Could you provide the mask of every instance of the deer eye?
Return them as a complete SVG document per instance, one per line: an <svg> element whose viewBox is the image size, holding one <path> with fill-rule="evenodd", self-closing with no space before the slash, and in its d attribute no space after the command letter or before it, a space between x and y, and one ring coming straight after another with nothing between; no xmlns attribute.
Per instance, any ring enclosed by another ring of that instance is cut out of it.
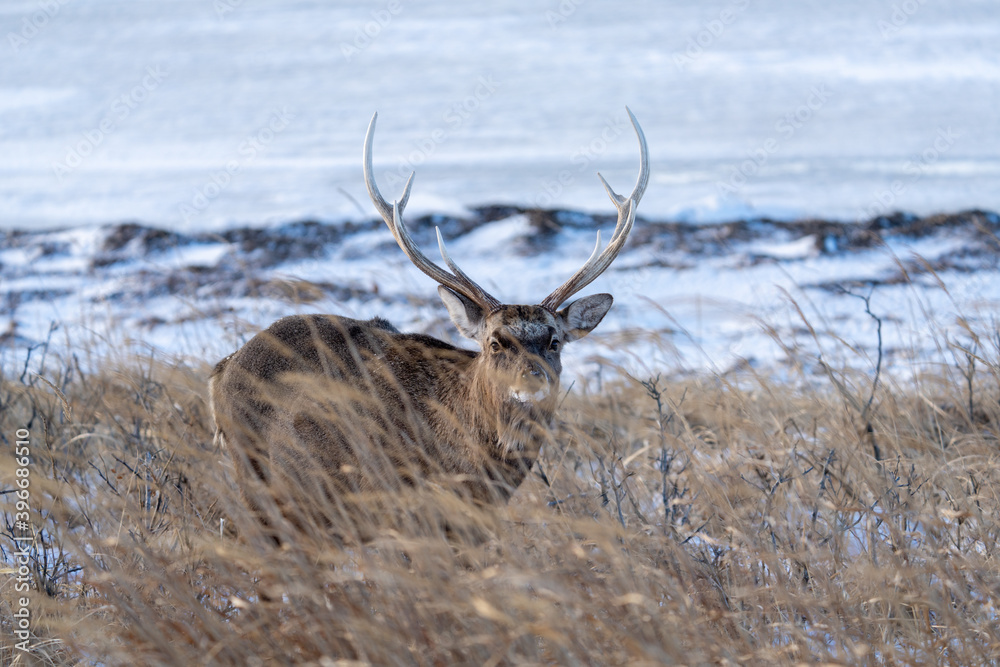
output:
<svg viewBox="0 0 1000 667"><path fill-rule="evenodd" d="M495 339L490 342L490 350L494 353L499 353L501 350L501 344Z"/></svg>
<svg viewBox="0 0 1000 667"><path fill-rule="evenodd" d="M558 339L553 338L550 343L549 346L549 350L553 352L555 352L559 350L560 343Z"/></svg>

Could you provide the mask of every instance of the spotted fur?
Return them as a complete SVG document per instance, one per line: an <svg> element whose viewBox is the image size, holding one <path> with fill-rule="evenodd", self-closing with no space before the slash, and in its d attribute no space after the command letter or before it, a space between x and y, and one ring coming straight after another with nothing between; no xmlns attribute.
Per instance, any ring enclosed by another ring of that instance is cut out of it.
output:
<svg viewBox="0 0 1000 667"><path fill-rule="evenodd" d="M286 517L299 524L303 508L326 507L317 519L336 526L340 537L359 536L359 527L350 525L349 499L360 491L385 490L427 481L454 486L456 492L478 505L506 501L530 471L549 430L559 386L561 342L572 339L573 304L555 314L539 306L507 306L475 321L481 352L466 351L428 336L401 333L383 319L361 321L330 315L291 316L278 321L217 365L210 381L211 404L217 427L217 441L230 451L245 500L269 524L260 494L271 494ZM595 310L583 299L590 315L589 328L597 325L607 308ZM611 297L596 296L606 307Z"/></svg>

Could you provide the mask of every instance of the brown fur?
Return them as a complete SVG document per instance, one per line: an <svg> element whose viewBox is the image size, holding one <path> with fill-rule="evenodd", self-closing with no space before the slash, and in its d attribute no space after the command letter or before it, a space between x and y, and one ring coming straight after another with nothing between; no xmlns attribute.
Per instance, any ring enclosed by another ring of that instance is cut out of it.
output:
<svg viewBox="0 0 1000 667"><path fill-rule="evenodd" d="M336 535L366 539L351 519L360 497L426 481L447 486L477 505L506 501L532 468L552 416L561 366L558 351L549 350L553 336L561 333L560 315L536 306L506 306L485 319L482 339L500 344L498 352L474 353L424 335L400 333L384 319L361 321L330 315L291 316L281 319L217 365L209 383L219 442L227 447L236 462L237 479L246 501L270 524L260 493L270 494L294 525L310 519L337 525ZM526 403L515 398L514 391L543 392L541 399Z"/></svg>

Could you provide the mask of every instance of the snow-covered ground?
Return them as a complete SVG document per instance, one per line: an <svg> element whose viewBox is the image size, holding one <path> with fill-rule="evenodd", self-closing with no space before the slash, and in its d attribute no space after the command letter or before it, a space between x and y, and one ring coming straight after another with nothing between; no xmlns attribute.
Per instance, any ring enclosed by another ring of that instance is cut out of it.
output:
<svg viewBox="0 0 1000 667"><path fill-rule="evenodd" d="M1000 210L1000 9L994 0L839 0L708 0L703 2L582 0L470 3L440 0L344 2L320 0L4 0L0 13L0 228L58 227L131 221L186 231L311 219L331 221L360 217L352 197L369 213L358 164L364 130L373 111L381 112L375 159L380 179L418 169L411 211L455 212L462 206L504 203L605 211L608 204L593 172L622 183L632 176L636 148L622 108L629 104L648 134L655 175L641 210L654 218L714 221L757 215L855 220L886 209L923 214L973 208Z"/></svg>
<svg viewBox="0 0 1000 667"><path fill-rule="evenodd" d="M570 379L596 379L617 365L641 377L661 372L725 372L749 365L771 374L791 362L871 371L877 362L879 319L881 323L885 370L908 376L964 357L949 345L970 346L970 330L985 337L981 351L995 342L1000 288L997 214L972 212L953 216L881 218L867 223L749 221L712 226L640 220L619 260L585 292L609 291L616 297L615 307L595 333L567 349L564 359ZM0 257L0 342L0 364L20 371L30 348L36 370L45 354L74 352L83 365L130 358L135 351L197 363L220 359L276 318L296 312L327 312L362 318L382 315L404 330L426 332L463 344L436 296L433 282L409 263L379 219L357 224L292 223L268 229L234 228L221 233L182 234L134 225L6 235ZM597 227L608 233L614 220L578 213L489 208L462 218L430 216L410 220L414 236L432 257L435 225L449 238L450 254L484 287L506 303L535 303L567 278L588 257Z"/></svg>
<svg viewBox="0 0 1000 667"><path fill-rule="evenodd" d="M360 168L363 133L374 110L381 112L375 144L375 170L386 196L397 195L408 172L418 171L408 214L431 253L431 217L438 216L456 260L507 302L536 302L583 262L610 206L594 172L626 191L636 177L637 147L623 109L628 103L646 130L654 170L632 241L611 271L589 289L614 292L617 305L595 336L566 351L571 373L594 374L602 356L640 373L666 369L727 369L745 359L772 368L788 356L761 324L828 361L863 367L874 364L876 322L857 295L871 294L871 312L883 320L884 348L894 369L910 370L949 359L944 332L960 343L962 318L988 330L999 298L994 214L954 215L972 209L1000 212L1000 10L994 0L943 3L926 0L732 0L695 2L580 0L474 3L396 0L345 3L315 0L7 0L0 13L0 363L19 368L31 347L50 339L50 349L112 353L142 347L193 360L217 359L281 314L308 310L388 317L403 328L454 337L429 280L409 266L368 203ZM819 333L819 347L789 301L794 299ZM914 253L930 262L945 284L917 268ZM564 211L541 221L523 212L533 207ZM928 219L878 218L899 210ZM513 208L486 213L489 203Z"/></svg>

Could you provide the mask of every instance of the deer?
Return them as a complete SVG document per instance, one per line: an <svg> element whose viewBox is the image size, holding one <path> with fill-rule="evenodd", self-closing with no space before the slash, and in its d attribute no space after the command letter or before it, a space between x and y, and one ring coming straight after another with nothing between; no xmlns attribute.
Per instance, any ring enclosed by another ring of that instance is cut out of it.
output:
<svg viewBox="0 0 1000 667"><path fill-rule="evenodd" d="M327 314L298 314L279 319L217 364L209 379L210 408L216 425L215 442L229 453L243 500L265 526L273 526L284 516L295 528L315 519L342 542L366 542L373 537L358 516L384 510L401 489L422 484L444 485L464 502L485 506L505 504L530 472L552 427L560 384L562 347L588 335L610 311L614 297L603 292L566 302L605 272L625 246L650 175L646 138L632 111L625 107L641 148L639 174L631 194L620 196L599 173L599 178L618 214L611 240L602 248L600 231L593 253L576 273L535 305L504 304L474 281L451 258L438 228L437 245L446 269L433 262L418 248L402 219L416 172L410 174L400 197L391 204L382 197L373 174L373 142L378 113L373 114L364 140L363 173L369 197L400 248L415 267L438 283L437 292L458 332L478 343L478 351L464 349L422 333L403 333L381 316L366 321Z"/></svg>

